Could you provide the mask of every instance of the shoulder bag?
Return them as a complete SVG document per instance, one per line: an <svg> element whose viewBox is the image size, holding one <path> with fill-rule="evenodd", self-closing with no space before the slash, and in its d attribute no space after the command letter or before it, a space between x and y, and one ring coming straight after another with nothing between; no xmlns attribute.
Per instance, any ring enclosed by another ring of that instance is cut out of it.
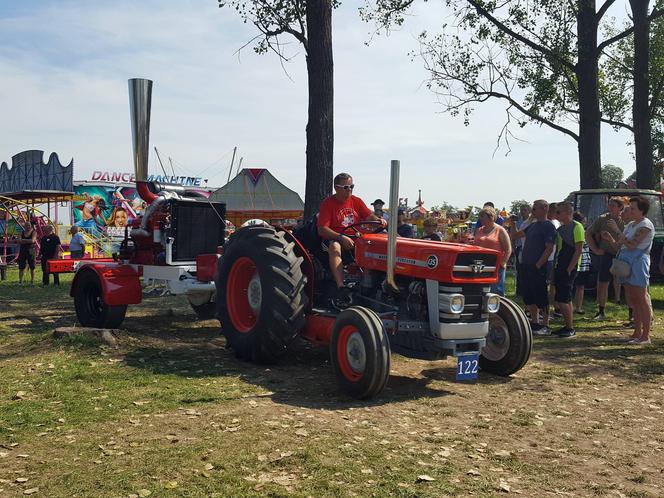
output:
<svg viewBox="0 0 664 498"><path fill-rule="evenodd" d="M614 258L611 265L609 269L610 273L615 277L623 279L629 278L631 274L631 267L636 257L630 261L626 261L619 258L622 251L619 251ZM645 250L640 250L638 256L645 252Z"/></svg>
<svg viewBox="0 0 664 498"><path fill-rule="evenodd" d="M611 265L609 269L610 273L615 277L625 279L629 277L631 273L631 264L625 261L619 259L620 251L613 260Z"/></svg>

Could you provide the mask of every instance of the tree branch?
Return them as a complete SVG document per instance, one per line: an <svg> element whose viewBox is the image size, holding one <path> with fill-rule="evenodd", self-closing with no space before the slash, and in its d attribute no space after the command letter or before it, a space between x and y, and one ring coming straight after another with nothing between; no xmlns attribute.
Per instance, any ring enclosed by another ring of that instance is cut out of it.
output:
<svg viewBox="0 0 664 498"><path fill-rule="evenodd" d="M599 23L605 14L606 12L615 1L616 0L606 0L602 6L601 6L596 15L596 21Z"/></svg>
<svg viewBox="0 0 664 498"><path fill-rule="evenodd" d="M634 130L633 126L629 125L629 124L614 120L602 117L600 120L602 122L618 128L621 128L626 129L632 132L634 132Z"/></svg>
<svg viewBox="0 0 664 498"><path fill-rule="evenodd" d="M608 46L632 34L634 30L634 25L626 30L606 40L598 45L597 49L597 53L601 54L604 49ZM648 21L651 22L656 19L664 15L664 9L659 9L655 8L648 17Z"/></svg>
<svg viewBox="0 0 664 498"><path fill-rule="evenodd" d="M487 97L493 97L506 100L514 107L519 110L519 111L533 120L550 127L571 137L578 142L579 138L578 134L575 133L527 109L514 99L510 95L494 91L489 91L487 92L481 92L477 95L484 95Z"/></svg>
<svg viewBox="0 0 664 498"><path fill-rule="evenodd" d="M502 22L496 18L490 13L476 0L465 0L476 9L479 14L493 24L497 28L504 33L528 46L532 49L556 60L563 65L571 70L574 70L574 65L561 57L550 49L546 47L536 43L511 29Z"/></svg>
<svg viewBox="0 0 664 498"><path fill-rule="evenodd" d="M600 120L602 122L618 128L622 128L634 132L633 126L623 122L615 120L609 118L601 117ZM564 108L563 110L571 114L579 114L578 110Z"/></svg>

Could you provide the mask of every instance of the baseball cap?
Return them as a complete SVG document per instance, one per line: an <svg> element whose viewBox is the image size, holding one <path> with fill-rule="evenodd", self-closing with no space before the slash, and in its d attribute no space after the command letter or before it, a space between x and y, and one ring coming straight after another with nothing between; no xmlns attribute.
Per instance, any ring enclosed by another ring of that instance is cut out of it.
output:
<svg viewBox="0 0 664 498"><path fill-rule="evenodd" d="M382 199L378 198L370 205L374 206L378 204L384 205L385 203Z"/></svg>

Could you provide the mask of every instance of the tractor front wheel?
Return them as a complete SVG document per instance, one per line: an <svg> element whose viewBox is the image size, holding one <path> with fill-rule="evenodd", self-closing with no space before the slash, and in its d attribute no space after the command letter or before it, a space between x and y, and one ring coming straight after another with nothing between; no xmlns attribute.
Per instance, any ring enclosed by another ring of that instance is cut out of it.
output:
<svg viewBox="0 0 664 498"><path fill-rule="evenodd" d="M91 271L87 270L80 275L76 287L74 297L74 301L77 318L80 324L85 327L106 328L117 328L124 320L127 308L127 305L108 306L104 301L102 287L101 283L97 274Z"/></svg>
<svg viewBox="0 0 664 498"><path fill-rule="evenodd" d="M508 376L518 371L525 365L529 358L532 350L532 331L529 320L521 308L513 302L505 298L501 298L500 307L497 313L491 315L489 322L489 332L486 345L482 350L479 361L479 365L482 370L500 376Z"/></svg>
<svg viewBox="0 0 664 498"><path fill-rule="evenodd" d="M350 396L359 399L367 399L378 395L384 388L389 377L390 365L390 345L382 321L374 311L356 305L343 311L338 316L334 325L330 347L331 363L339 385L342 390Z"/></svg>

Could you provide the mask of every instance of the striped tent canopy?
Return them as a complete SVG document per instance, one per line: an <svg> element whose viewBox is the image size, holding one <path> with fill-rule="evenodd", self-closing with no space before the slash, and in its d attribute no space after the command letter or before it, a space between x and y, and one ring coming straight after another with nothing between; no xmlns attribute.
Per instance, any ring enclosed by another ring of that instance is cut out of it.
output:
<svg viewBox="0 0 664 498"><path fill-rule="evenodd" d="M231 181L211 194L210 201L224 202L226 205L227 217L238 226L248 219L260 218L273 223L282 223L288 220L295 220L303 215L304 204L298 193L285 186L272 175L269 170L260 168L247 168L242 170Z"/></svg>

